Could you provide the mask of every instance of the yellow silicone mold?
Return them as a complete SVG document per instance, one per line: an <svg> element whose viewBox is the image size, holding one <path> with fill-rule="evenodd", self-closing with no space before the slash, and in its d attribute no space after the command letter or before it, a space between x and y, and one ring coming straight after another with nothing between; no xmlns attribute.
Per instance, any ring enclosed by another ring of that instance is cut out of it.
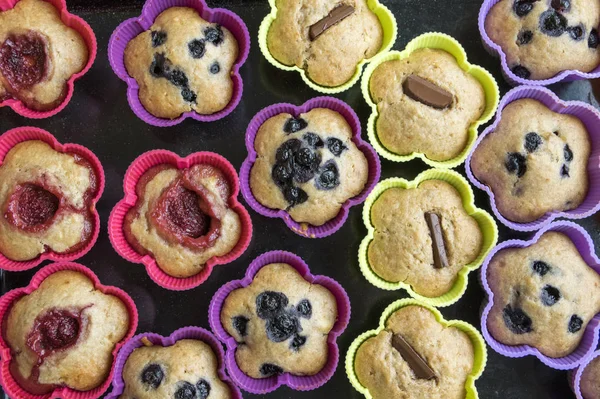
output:
<svg viewBox="0 0 600 399"><path fill-rule="evenodd" d="M395 51L375 56L366 69L361 82L361 89L364 97L372 110L367 129L369 141L381 156L391 161L398 162L406 162L418 158L422 159L428 165L435 168L455 168L464 162L475 143L479 126L489 121L497 109L500 95L498 85L493 76L486 70L479 66L470 64L467 59L467 55L460 43L450 36L440 33L432 32L420 35L408 43L405 49L401 52ZM468 143L462 152L458 157L444 161L436 161L428 159L423 153L414 153L407 155L398 155L385 148L380 142L376 133L376 121L379 115L377 105L371 98L369 87L369 82L374 71L378 66L387 61L406 59L412 52L423 48L428 48L444 50L454 56L459 66L479 81L485 91L486 107L480 119L470 126Z"/></svg>
<svg viewBox="0 0 600 399"><path fill-rule="evenodd" d="M361 242L358 255L360 270L369 282L379 288L392 291L402 289L406 290L410 296L419 300L431 306L444 307L456 303L462 296L466 290L468 282L468 274L482 265L484 259L496 244L498 239L498 228L491 215L475 206L473 191L464 177L458 173L451 170L429 169L418 175L414 180L410 181L400 178L389 178L378 183L366 199L363 210L363 221L368 230L368 234ZM410 285L404 282L390 282L383 279L372 270L369 264L367 254L368 246L374 238L375 229L371 222L371 210L374 203L384 191L393 188L411 189L416 188L423 182L429 180L441 180L450 184L458 191L462 198L463 206L467 213L476 220L482 232L483 240L482 249L478 257L471 263L466 265L461 269L451 290L439 297L425 297L415 292Z"/></svg>
<svg viewBox="0 0 600 399"><path fill-rule="evenodd" d="M269 0L271 11L263 20L260 26L258 35L259 47L262 53L269 63L279 69L286 71L294 71L299 72L302 78L307 85L316 91L326 94L333 94L340 93L347 90L351 87L359 80L364 65L368 64L372 60L378 55L385 54L392 48L397 36L397 23L391 11L377 0L367 0L368 7L376 14L382 26L383 32L382 46L377 55L369 59L365 59L358 64L355 74L349 81L342 85L333 87L321 86L312 81L306 74L305 70L294 65L290 66L282 64L271 55L268 48L267 39L267 35L270 28L277 15L276 0Z"/></svg>
<svg viewBox="0 0 600 399"><path fill-rule="evenodd" d="M414 305L424 307L433 313L437 321L446 327L454 327L466 333L472 342L474 350L474 360L473 369L465 384L466 394L465 399L477 399L479 398L475 382L482 374L487 362L487 350L483 338L476 328L470 324L460 320L454 320L446 321L438 310L433 307L419 301L412 299L403 299L394 302L385 309L380 319L379 327L377 329L368 331L357 337L351 344L346 356L345 363L346 374L353 387L368 399L373 399L367 388L360 383L356 375L354 364L357 351L364 342L370 338L375 336L385 329L385 323L392 314L403 307Z"/></svg>

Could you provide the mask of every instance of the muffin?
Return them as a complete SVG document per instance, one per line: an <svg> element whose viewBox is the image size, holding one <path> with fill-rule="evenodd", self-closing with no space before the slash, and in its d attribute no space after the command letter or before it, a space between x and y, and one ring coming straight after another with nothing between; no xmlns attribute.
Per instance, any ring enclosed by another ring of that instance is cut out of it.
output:
<svg viewBox="0 0 600 399"><path fill-rule="evenodd" d="M277 14L267 34L267 46L270 53L276 60L285 65L294 66L305 70L308 78L319 85L329 87L340 86L352 79L356 72L359 63L376 55L382 47L383 29L377 16L369 8L367 0L345 0L341 2L332 2L328 0L276 0Z"/></svg>
<svg viewBox="0 0 600 399"><path fill-rule="evenodd" d="M250 377L260 379L286 373L298 376L308 376L318 374L328 362L328 336L338 317L337 302L332 293L323 286L309 283L290 265L283 263L274 263L262 267L255 276L251 284L246 287L234 290L225 299L220 315L220 320L226 332L238 342L235 357L238 367Z"/></svg>
<svg viewBox="0 0 600 399"><path fill-rule="evenodd" d="M295 222L316 226L320 226L336 217L345 202L361 193L367 183L369 168L366 157L352 141L353 133L352 128L341 114L327 108L315 108L296 117L286 113L275 115L264 122L257 132L254 144L257 156L250 173L250 188L257 201L268 208L285 210Z"/></svg>
<svg viewBox="0 0 600 399"><path fill-rule="evenodd" d="M401 308L392 314L386 322L384 330L366 341L359 347L354 360L354 368L360 384L367 388L373 399L404 398L451 399L464 399L466 395L465 385L474 367L475 355L473 344L467 334L455 327L446 327L437 321L433 313L427 309L420 306L412 305Z"/></svg>
<svg viewBox="0 0 600 399"><path fill-rule="evenodd" d="M172 277L185 278L198 274L205 266L209 259L227 254L233 250L241 236L242 227L239 215L228 206L232 188L226 175L216 167L205 164L198 164L186 169L178 169L169 163L150 168L138 181L136 188L137 202L128 212L123 225L126 240L139 254L152 256L161 270Z"/></svg>
<svg viewBox="0 0 600 399"><path fill-rule="evenodd" d="M475 177L493 191L497 208L502 215L513 222L524 223L535 221L548 212L573 210L584 201L589 188L587 166L591 150L591 145L587 129L581 120L572 115L555 113L540 102L532 99L521 99L508 104L502 112L500 121L496 129L484 138L472 154L471 168Z"/></svg>
<svg viewBox="0 0 600 399"><path fill-rule="evenodd" d="M0 12L0 101L11 98L21 101L30 109L41 111L52 109L59 105L67 95L67 81L75 74L83 70L88 60L88 47L79 33L62 22L59 11L51 3L41 0L19 0L14 8Z"/></svg>
<svg viewBox="0 0 600 399"><path fill-rule="evenodd" d="M440 180L426 180L414 189L392 188L385 190L374 202L370 212L371 222L374 228L374 236L367 249L368 264L375 274L387 281L408 283L416 293L428 297L438 297L451 290L461 269L477 259L483 246L483 234L477 221L464 209L461 195L451 184Z"/></svg>
<svg viewBox="0 0 600 399"><path fill-rule="evenodd" d="M95 288L93 282L85 275L76 271L65 270L56 272L45 278L38 288L30 294L22 297L13 304L2 323L3 336L11 351L12 357L11 372L16 381L26 390L38 394L50 392L55 388L64 386L79 391L90 391L102 384L108 377L111 370L115 345L125 337L130 326L130 318L125 304L115 296L103 293Z"/></svg>
<svg viewBox="0 0 600 399"><path fill-rule="evenodd" d="M129 75L134 78L139 86L139 97L142 104L149 113L159 118L175 119L185 112L193 111L205 115L214 114L224 109L230 103L233 93L232 68L238 56L238 44L232 33L223 26L207 22L193 8L171 7L164 11L157 17L149 30L143 32L128 43L124 53L125 66Z"/></svg>
<svg viewBox="0 0 600 399"><path fill-rule="evenodd" d="M600 397L600 357L597 356L586 366L581 375L580 384L581 393L584 399L595 399Z"/></svg>
<svg viewBox="0 0 600 399"><path fill-rule="evenodd" d="M429 160L446 161L458 157L468 145L470 126L478 120L485 111L486 102L484 89L478 80L460 67L454 57L450 53L437 49L423 48L412 52L407 58L383 62L374 70L369 82L369 89L372 100L377 106L379 116L375 123L376 136L384 148L398 155L409 155L413 153L423 153Z"/></svg>
<svg viewBox="0 0 600 399"><path fill-rule="evenodd" d="M490 10L485 21L485 30L492 41L501 47L506 56L507 65L519 78L537 80L548 79L565 70L578 70L584 72L590 72L600 64L598 29L600 22L600 0L558 0L546 1L524 0L500 0Z"/></svg>
<svg viewBox="0 0 600 399"><path fill-rule="evenodd" d="M99 178L89 161L76 154L59 152L45 142L37 140L32 140L18 143L8 152L0 166L0 203L2 214L0 218L0 252L9 259L16 261L27 261L49 251L59 254L67 254L76 252L86 246L92 238L94 230L94 198L99 190L98 183Z"/></svg>
<svg viewBox="0 0 600 399"><path fill-rule="evenodd" d="M488 266L487 279L494 296L494 303L489 314L487 326L491 335L498 341L507 345L527 345L537 348L543 355L553 358L565 357L575 350L581 341L587 324L600 310L600 277L596 271L586 264L575 246L568 236L558 232L545 232L535 244L525 248L510 248L499 251L491 260Z"/></svg>
<svg viewBox="0 0 600 399"><path fill-rule="evenodd" d="M199 340L189 339L181 339L171 346L143 346L134 350L128 358L123 368L124 390L118 399L160 399L164 398L199 399L227 399L232 397L229 386L221 380L218 374L219 363L217 357L209 345Z"/></svg>

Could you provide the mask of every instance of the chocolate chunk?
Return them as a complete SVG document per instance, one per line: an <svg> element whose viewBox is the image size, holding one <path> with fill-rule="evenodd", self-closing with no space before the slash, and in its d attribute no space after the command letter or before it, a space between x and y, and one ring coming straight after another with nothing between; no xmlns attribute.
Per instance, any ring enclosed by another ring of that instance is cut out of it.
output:
<svg viewBox="0 0 600 399"><path fill-rule="evenodd" d="M413 371L415 375L419 379L423 379L430 380L436 377L435 373L427 363L412 347L401 335L395 334L392 337L392 345L396 351L397 350Z"/></svg>
<svg viewBox="0 0 600 399"><path fill-rule="evenodd" d="M451 93L432 83L427 80L415 75L411 75L403 82L403 89L406 95L412 99L434 108L437 109L445 109L452 105L453 101L453 97Z"/></svg>
<svg viewBox="0 0 600 399"><path fill-rule="evenodd" d="M426 221L429 228L433 246L433 252L434 264L435 268L443 268L449 266L444 240L443 234L440 221L440 217L438 214L431 212L426 212L425 217Z"/></svg>
<svg viewBox="0 0 600 399"><path fill-rule="evenodd" d="M316 23L309 27L309 36L311 41L313 41L319 37L323 33L330 28L349 16L354 13L355 10L354 7L347 5L340 5L335 8L325 17Z"/></svg>

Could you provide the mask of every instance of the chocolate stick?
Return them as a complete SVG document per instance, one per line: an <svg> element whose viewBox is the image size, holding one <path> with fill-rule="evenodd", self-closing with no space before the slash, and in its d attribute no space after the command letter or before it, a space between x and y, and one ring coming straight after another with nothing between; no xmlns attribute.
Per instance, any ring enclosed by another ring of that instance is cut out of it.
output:
<svg viewBox="0 0 600 399"><path fill-rule="evenodd" d="M432 241L433 248L434 268L441 268L448 267L449 265L447 254L445 247L444 239L440 221L440 218L438 214L431 212L425 213L425 218L429 228Z"/></svg>
<svg viewBox="0 0 600 399"><path fill-rule="evenodd" d="M453 95L449 92L445 90L433 83L416 75L410 75L404 80L403 87L404 93L409 97L414 100L436 109L445 109L452 105L453 101Z"/></svg>
<svg viewBox="0 0 600 399"><path fill-rule="evenodd" d="M392 337L392 347L397 350L413 371L415 375L418 379L424 379L429 380L437 377L434 372L427 363L412 347L401 335L395 334Z"/></svg>
<svg viewBox="0 0 600 399"><path fill-rule="evenodd" d="M316 23L309 27L309 36L311 41L313 41L320 36L320 35L333 26L349 16L355 11L353 7L348 5L340 5L332 10L328 15Z"/></svg>

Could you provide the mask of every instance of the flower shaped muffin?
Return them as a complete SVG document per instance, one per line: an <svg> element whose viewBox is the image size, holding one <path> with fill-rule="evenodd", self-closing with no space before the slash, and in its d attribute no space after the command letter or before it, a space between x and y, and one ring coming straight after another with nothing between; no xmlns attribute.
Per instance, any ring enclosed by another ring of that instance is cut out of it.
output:
<svg viewBox="0 0 600 399"><path fill-rule="evenodd" d="M581 341L588 323L600 310L600 277L596 271L586 264L577 248L568 236L559 232L550 231L543 234L536 243L524 248L506 248L501 250L491 258L487 271L487 280L495 298L487 320L487 328L494 339L506 345L529 345L538 349L542 354L551 358L565 357L574 351Z"/></svg>
<svg viewBox="0 0 600 399"><path fill-rule="evenodd" d="M598 28L600 23L600 0L555 0L547 1L525 0L500 0L492 7L485 20L485 30L492 41L501 47L506 56L508 66L515 75L521 78L537 80L548 79L565 70L574 70L588 72L596 68L600 63Z"/></svg>
<svg viewBox="0 0 600 399"><path fill-rule="evenodd" d="M0 13L0 100L14 98L23 102L28 108L39 111L45 111L56 107L64 100L68 93L67 82L73 75L83 70L88 60L88 48L84 40L76 30L65 25L62 21L59 11L50 3L40 0L21 0L11 9Z"/></svg>
<svg viewBox="0 0 600 399"><path fill-rule="evenodd" d="M77 153L59 152L46 142L39 140L29 140L17 144L9 150L0 166L0 205L2 213L0 220L0 252L10 260L25 261L33 259L49 251L59 254L75 253L88 245L97 231L94 199L103 187L95 165Z"/></svg>
<svg viewBox="0 0 600 399"><path fill-rule="evenodd" d="M295 268L286 263L273 263L262 267L248 286L236 289L228 294L223 303L220 315L220 321L226 332L238 342L235 354L235 361L242 372L251 377L260 379L286 373L298 376L308 376L318 374L328 362L328 336L338 318L337 302L333 294L324 286L310 283L303 278Z"/></svg>
<svg viewBox="0 0 600 399"><path fill-rule="evenodd" d="M356 73L357 65L363 60L373 57L381 49L383 40L383 29L377 16L369 8L367 0L345 0L341 2L333 2L326 0L276 0L277 14L267 34L267 46L270 53L275 59L285 65L296 66L305 70L310 80L322 86L333 87L342 85L350 80Z"/></svg>
<svg viewBox="0 0 600 399"><path fill-rule="evenodd" d="M139 98L145 109L153 115L160 118L175 119L184 113L192 110L200 114L214 114L224 109L231 102L233 91L232 68L238 56L238 44L232 33L225 27L205 21L195 9L182 7L171 7L161 13L155 20L153 25L128 43L123 57L128 74L136 80L139 86Z"/></svg>
<svg viewBox="0 0 600 399"><path fill-rule="evenodd" d="M294 221L319 227L337 216L346 200L356 196L364 190L369 174L369 165L365 156L352 141L353 131L346 119L338 112L325 108L314 108L309 111L296 117L286 113L280 113L268 119L260 126L254 142L257 158L250 172L250 188L257 201L268 208L286 210Z"/></svg>
<svg viewBox="0 0 600 399"><path fill-rule="evenodd" d="M395 154L406 155L421 153L431 160L438 161L447 161L457 157L464 151L468 144L470 126L482 116L486 108L486 99L483 86L477 79L459 66L455 57L446 51L428 48L414 50L408 57L402 59L386 61L377 66L373 72L368 83L371 99L377 105L378 117L375 123L375 129L377 137L383 147Z"/></svg>
<svg viewBox="0 0 600 399"><path fill-rule="evenodd" d="M495 197L495 203L501 215L514 222L525 223L535 221L548 212L576 209L585 199L588 192L589 180L587 168L592 145L586 127L578 117L554 112L539 101L525 98L511 102L503 110L497 128L483 139L473 152L470 164L474 176L481 182L489 186Z"/></svg>

